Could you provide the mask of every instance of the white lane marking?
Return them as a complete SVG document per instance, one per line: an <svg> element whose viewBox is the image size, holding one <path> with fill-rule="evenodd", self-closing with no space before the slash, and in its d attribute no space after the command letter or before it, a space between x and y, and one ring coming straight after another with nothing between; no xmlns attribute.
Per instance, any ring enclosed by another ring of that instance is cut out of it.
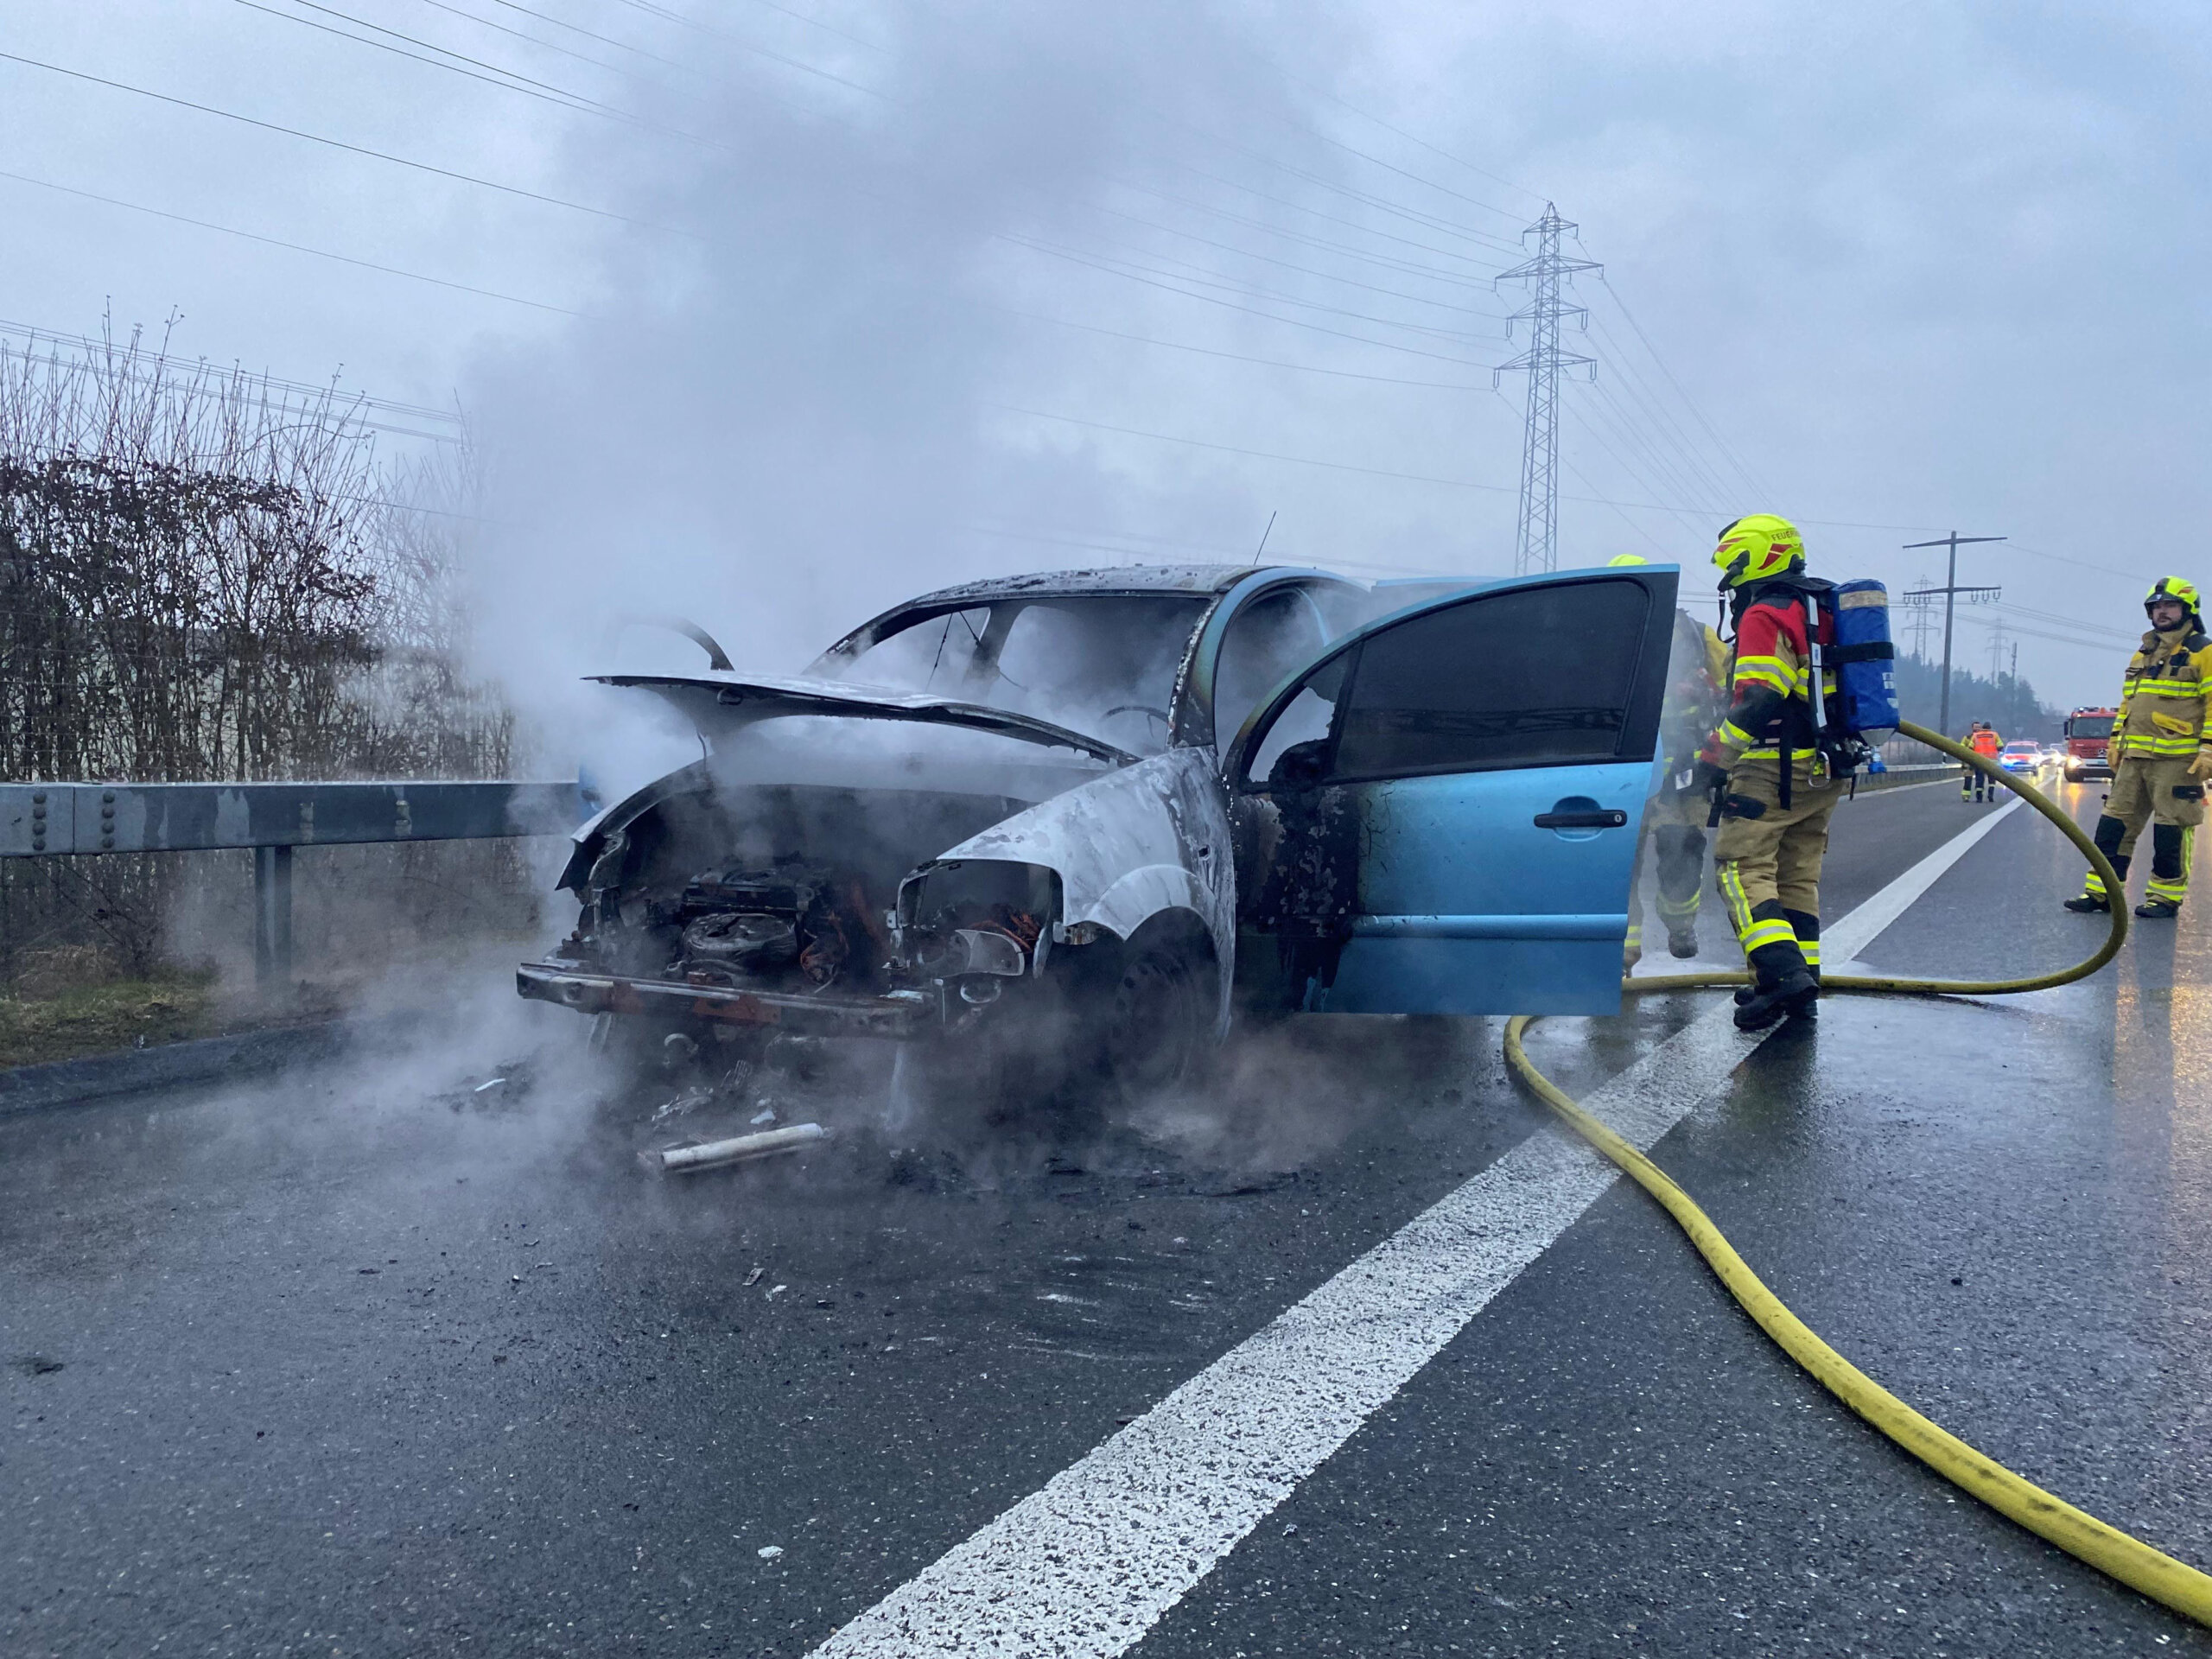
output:
<svg viewBox="0 0 2212 1659"><path fill-rule="evenodd" d="M1906 871L1833 927L1823 930L1824 953L1829 953L1838 969L1866 949L1968 850L2005 818L2026 804L2016 795L2006 804L1984 816Z"/></svg>
<svg viewBox="0 0 2212 1659"><path fill-rule="evenodd" d="M939 1655L1109 1659L1131 1647L1615 1182L1617 1171L1580 1142L1548 1129L1520 1143L1134 1421L856 1618L814 1651L827 1659ZM1719 1090L1730 1072L1764 1037L1737 1033L1726 1001L1697 1018L1584 1102L1644 1149ZM2005 816L2003 810L1984 817L1826 931L1845 957L1861 950Z"/></svg>

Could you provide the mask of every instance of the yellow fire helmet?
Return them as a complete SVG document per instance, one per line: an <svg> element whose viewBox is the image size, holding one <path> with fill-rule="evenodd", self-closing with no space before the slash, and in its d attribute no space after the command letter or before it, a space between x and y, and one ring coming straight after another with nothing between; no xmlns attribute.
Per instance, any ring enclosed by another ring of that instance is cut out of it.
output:
<svg viewBox="0 0 2212 1659"><path fill-rule="evenodd" d="M1792 524L1778 516L1761 513L1738 518L1723 530L1712 560L1720 574L1721 588L1738 588L1803 568L1804 554L1802 536Z"/></svg>
<svg viewBox="0 0 2212 1659"><path fill-rule="evenodd" d="M1630 553L1624 553L1614 556L1607 562L1607 568L1613 568L1645 565L1649 562L1644 556Z"/></svg>
<svg viewBox="0 0 2212 1659"><path fill-rule="evenodd" d="M2177 576L2166 576L2159 579L2146 595L2145 601L2146 614L2153 606L2162 599L2175 599L2183 603L2191 617L2201 614L2201 596L2196 586Z"/></svg>

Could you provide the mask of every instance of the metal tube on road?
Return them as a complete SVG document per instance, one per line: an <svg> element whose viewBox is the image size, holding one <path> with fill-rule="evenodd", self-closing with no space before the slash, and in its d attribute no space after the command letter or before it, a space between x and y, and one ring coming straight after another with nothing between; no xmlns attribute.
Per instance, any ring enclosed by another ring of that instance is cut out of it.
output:
<svg viewBox="0 0 2212 1659"><path fill-rule="evenodd" d="M829 1139L830 1132L820 1124L810 1122L688 1147L664 1149L639 1154L649 1168L662 1173L688 1173L730 1165L793 1150Z"/></svg>

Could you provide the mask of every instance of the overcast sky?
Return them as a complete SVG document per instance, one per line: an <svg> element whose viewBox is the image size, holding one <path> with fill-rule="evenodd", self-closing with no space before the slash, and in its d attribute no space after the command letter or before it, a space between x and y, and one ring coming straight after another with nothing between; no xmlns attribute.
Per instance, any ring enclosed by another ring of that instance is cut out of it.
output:
<svg viewBox="0 0 2212 1659"><path fill-rule="evenodd" d="M486 525L469 551L487 593L486 658L522 696L586 669L608 610L684 609L765 668L788 669L882 605L947 580L1105 561L1250 556L1273 514L1268 554L1352 571L1509 571L1521 444L1521 380L1491 387L1516 292L1491 286L1548 200L1578 226L1596 381L1563 387L1563 565L1633 551L1704 568L1719 524L1763 509L1799 519L1819 572L1909 583L1942 564L1898 546L1952 530L2014 538L1962 556L1962 578L2003 584L2007 610L1965 613L1959 658L1986 670L1993 614L2047 701L2108 700L2149 580L2170 569L2207 582L2206 26L2201 6L1592 4L1501 6L849 3L839 0L16 0L0 16L0 51L315 136L297 137L0 60L0 320L79 334L178 316L177 350L468 414L487 461Z"/></svg>

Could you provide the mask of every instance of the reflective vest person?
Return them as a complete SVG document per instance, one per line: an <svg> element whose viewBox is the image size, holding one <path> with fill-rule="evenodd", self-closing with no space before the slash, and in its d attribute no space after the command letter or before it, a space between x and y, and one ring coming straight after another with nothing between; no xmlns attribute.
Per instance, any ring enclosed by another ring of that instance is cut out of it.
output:
<svg viewBox="0 0 2212 1659"><path fill-rule="evenodd" d="M1665 783L1647 804L1636 855L1624 956L1624 973L1641 960L1647 849L1655 869L1657 908L1672 957L1688 960L1698 955L1696 919L1700 909L1707 842L1708 802L1693 791L1671 786L1678 775L1693 771L1700 746L1725 710L1730 651L1712 628L1677 609L1660 723ZM1624 553L1607 562L1609 568L1649 563L1642 556Z"/></svg>
<svg viewBox="0 0 2212 1659"><path fill-rule="evenodd" d="M2144 604L2151 626L2128 664L2110 743L2113 780L2094 836L2124 884L2140 830L2149 822L2153 834L2152 869L2137 917L2171 920L2185 897L2192 866L2194 830L2204 817L2205 780L2212 776L2212 732L2207 731L2206 701L2212 690L2212 639L2205 633L2198 589L2181 578L2167 575L2151 588ZM2091 870L2082 894L2065 902L2067 909L2082 912L2107 912L2125 893L2108 893L2096 871Z"/></svg>
<svg viewBox="0 0 2212 1659"><path fill-rule="evenodd" d="M2001 737L1986 721L1976 720L1964 739L1965 745L1977 753L1995 761L2004 745ZM1993 786L1987 774L1977 767L1969 765L1963 769L1961 800L1986 801L2002 793L2001 786Z"/></svg>
<svg viewBox="0 0 2212 1659"><path fill-rule="evenodd" d="M1738 519L1723 530L1713 556L1735 622L1728 709L1700 752L1696 783L1720 793L1720 828L1714 849L1716 875L1754 982L1738 995L1735 1019L1739 1028L1758 1031L1791 1016L1810 1020L1816 1013L1820 957L1819 882L1832 815L1842 795L1817 744L1810 697L1834 695L1834 670L1823 669L1820 685L1812 683L1811 645L1833 645L1833 620L1815 602L1830 584L1806 575L1802 537L1789 522L1768 513Z"/></svg>

